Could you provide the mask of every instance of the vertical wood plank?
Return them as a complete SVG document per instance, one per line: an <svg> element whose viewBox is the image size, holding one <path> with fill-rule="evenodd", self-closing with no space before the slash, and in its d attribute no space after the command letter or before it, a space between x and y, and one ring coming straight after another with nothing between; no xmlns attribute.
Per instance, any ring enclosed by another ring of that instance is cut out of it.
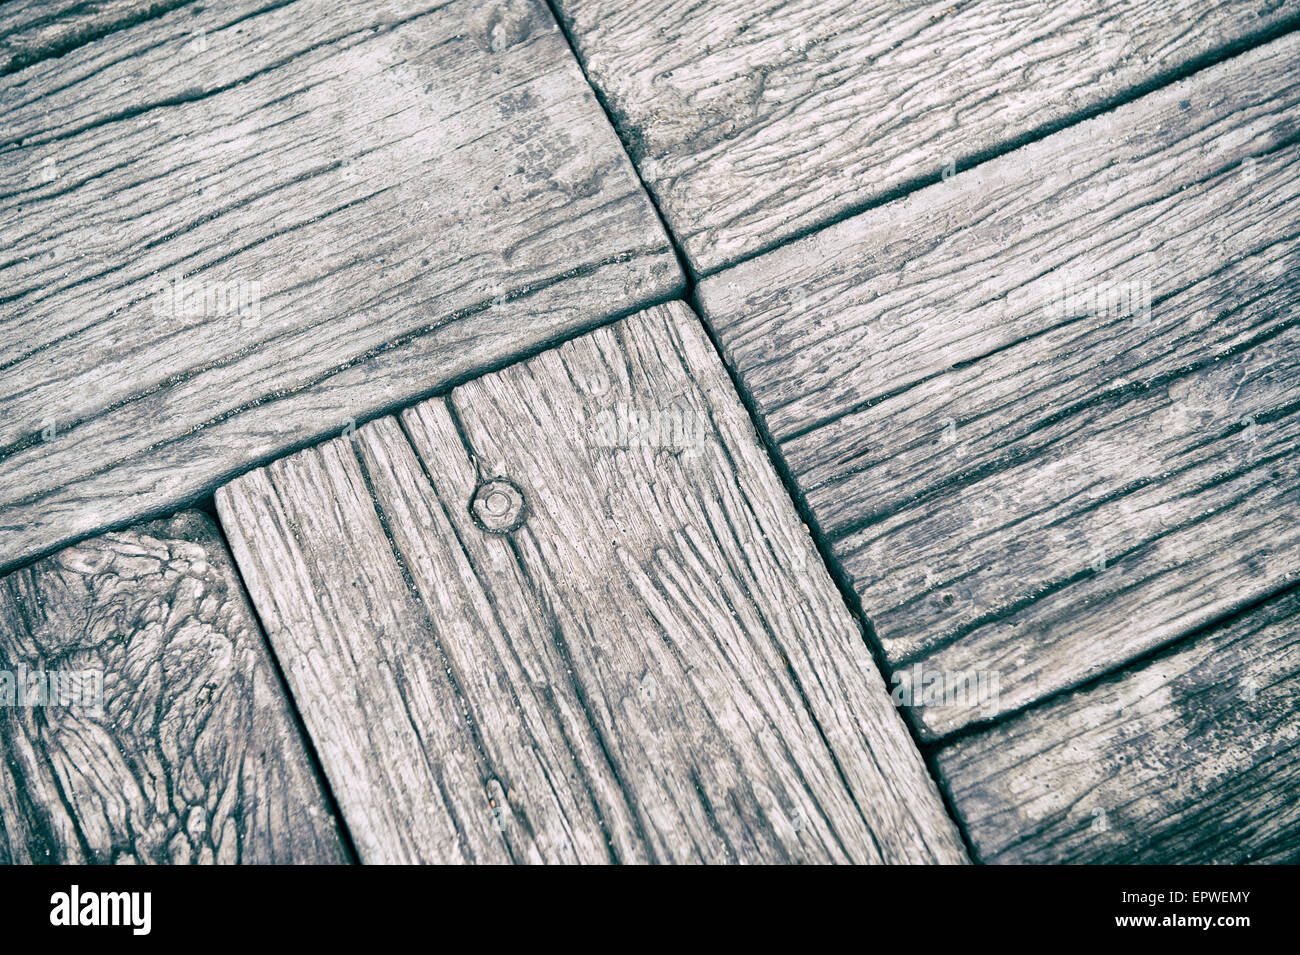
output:
<svg viewBox="0 0 1300 955"><path fill-rule="evenodd" d="M383 860L598 861L962 861L965 853L921 759L892 705L860 633L824 569L695 316L677 304L648 310L362 429L238 479L217 493L222 520L363 856Z"/></svg>

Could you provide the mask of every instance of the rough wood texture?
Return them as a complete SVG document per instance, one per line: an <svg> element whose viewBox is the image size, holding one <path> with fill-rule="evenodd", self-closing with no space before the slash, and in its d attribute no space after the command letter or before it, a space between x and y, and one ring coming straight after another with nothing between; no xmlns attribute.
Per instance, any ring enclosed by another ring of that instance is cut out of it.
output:
<svg viewBox="0 0 1300 955"><path fill-rule="evenodd" d="M1300 861L1300 665L1300 591L1294 590L1210 633L1184 643L1129 671L1031 710L988 731L958 741L938 752L938 765L979 854L987 862L1228 864Z"/></svg>
<svg viewBox="0 0 1300 955"><path fill-rule="evenodd" d="M197 0L11 0L0 7L0 75L8 74L45 59L61 56L80 46L158 16Z"/></svg>
<svg viewBox="0 0 1300 955"><path fill-rule="evenodd" d="M192 513L80 543L0 580L0 688L15 695L0 700L0 863L291 863L345 862L346 854L278 679L219 534L206 515ZM20 702L13 682L23 669L26 674L88 672L102 673L103 705L24 705L40 699L30 693Z"/></svg>
<svg viewBox="0 0 1300 955"><path fill-rule="evenodd" d="M786 495L695 316L678 302L638 314L404 412L246 475L217 492L222 520L364 860L390 861L963 861L963 848L854 624Z"/></svg>
<svg viewBox="0 0 1300 955"><path fill-rule="evenodd" d="M932 736L1005 713L1106 670L1279 589L1300 572L1299 483L1294 447L1300 428L1300 335L1295 316L1300 277L1300 39L1292 35L1105 115L701 283L700 301L872 621L886 656L906 681L917 661L936 674L1000 673L1000 692L985 705L926 707L918 713L921 729Z"/></svg>
<svg viewBox="0 0 1300 955"><path fill-rule="evenodd" d="M0 467L0 564L10 566L80 536L174 508L247 468L675 291L682 277L658 219L549 12L541 1L239 2L184 6L0 79Z"/></svg>
<svg viewBox="0 0 1300 955"><path fill-rule="evenodd" d="M555 0L589 76L600 91L694 270L708 273L832 221L837 217L1062 125L1182 72L1223 50L1260 40L1295 23L1300 10L1294 0L1044 2L1031 0L845 2L841 0L713 0Z"/></svg>

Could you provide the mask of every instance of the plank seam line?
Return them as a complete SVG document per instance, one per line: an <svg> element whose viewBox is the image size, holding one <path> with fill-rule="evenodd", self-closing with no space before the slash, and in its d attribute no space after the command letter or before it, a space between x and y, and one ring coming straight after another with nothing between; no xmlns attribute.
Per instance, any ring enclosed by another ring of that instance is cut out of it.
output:
<svg viewBox="0 0 1300 955"><path fill-rule="evenodd" d="M304 748L310 766L333 817L348 864L360 864L360 857L347 821L338 803L331 783L323 767L313 739L306 726L294 695L289 685L280 661L269 638L269 632L252 598L241 566L235 558L228 535L215 506L215 498L209 497L209 507L201 508L212 520L228 558L250 616L257 629L257 636L266 652L273 672L287 705L290 717Z"/></svg>
<svg viewBox="0 0 1300 955"><path fill-rule="evenodd" d="M702 325L746 412L769 462L775 471L799 517L809 530L814 546L853 620L882 680L882 687L888 696L889 673L872 625L845 572L833 555L828 539L804 497L756 407L756 403L737 373L725 359L722 347L708 322L699 317L699 304L692 288L697 320ZM903 720L914 746L922 758L943 804L944 809L958 833L969 858L979 861L975 846L937 769L936 763L924 745L909 713Z"/></svg>
<svg viewBox="0 0 1300 955"><path fill-rule="evenodd" d="M1073 435L1069 434L1029 446L1036 434L1090 411L1104 412L1119 409L1136 394L1148 394L1213 367L1219 362L1236 358L1296 328L1300 320L1283 322L1206 358L1151 377L1139 387L1131 386L1088 396L1041 418L1033 427L1016 438L1016 443L1022 445L983 464L940 479L886 507L869 512L836 528L828 537L833 543L840 543L904 512L972 486L1032 460ZM981 420L984 415L967 418L965 424ZM809 488L809 492L823 489L824 483ZM851 553L858 553L865 545L852 547Z"/></svg>
<svg viewBox="0 0 1300 955"><path fill-rule="evenodd" d="M1048 584L999 610L991 612L968 622L932 644L902 656L894 667L899 670L934 657L982 628L1013 619L1022 611L1083 581L1094 577L1094 572L1089 568L1084 568L1067 577ZM1116 562L1148 550L1166 538L1183 534L1243 503L1246 498L1240 497L1218 509L1198 514L1179 525L1166 529L1131 547L1115 553L1111 559ZM1159 480L1153 478L1133 482L1107 495L1096 499L1087 506L1047 525L1051 527L1119 500L1155 483ZM1243 477L1288 458L1290 452L1283 450L1272 456L1254 461L1247 470L1231 475L1232 479ZM917 597L949 588L951 584L976 576L989 565L982 565L963 574L944 585L921 591ZM1186 496L1225 483L1220 476L1204 484L1196 486L1179 496ZM1145 579L1152 581L1172 571L1165 568ZM1109 596L1119 596L1139 585L1131 584ZM1179 475L1196 467L1195 463L1172 473ZM1231 432L1225 429L1220 439Z"/></svg>
<svg viewBox="0 0 1300 955"><path fill-rule="evenodd" d="M791 682L804 710L833 766L843 788L864 826L879 859L883 862L887 861L887 855L849 780L839 756L832 745L821 720L813 707L802 680L789 661L790 655L783 641L778 637L768 618L738 574L766 635L786 663L783 674ZM719 442L719 447L729 467L744 506L755 526L761 526L761 522L741 484L740 470L725 440ZM678 342L675 330L668 326L669 338L683 370L690 376L690 365ZM706 396L701 403L703 411L714 431L721 436L725 435ZM870 740L864 736L863 742L873 765L883 778L888 778L888 771L877 759ZM844 855L849 853L835 825L823 809L822 816ZM752 577L758 578L742 543L736 539L739 550L739 557ZM909 817L915 819L909 806L905 806ZM768 542L769 552L775 556ZM926 848L930 848L921 835Z"/></svg>
<svg viewBox="0 0 1300 955"><path fill-rule="evenodd" d="M1066 318L1057 324L1044 326L938 370L904 382L886 392L870 395L837 412L824 414L782 434L783 444L799 439L851 415L859 413L954 371L970 368L994 356L1069 327L1094 316L1084 314ZM1107 225L1142 210L1177 199L1184 190L1207 185L1231 175L1237 168L1237 163L1229 162L1167 194L1118 211L1107 220ZM1242 260L1259 255L1297 236L1291 235L1272 239L1209 272L1154 298L1150 304L1153 308L1239 264ZM1044 268L1001 292L969 306L971 311L982 309L1000 300L1007 301L1029 285L1056 273L1072 260L1063 260L1059 265ZM1300 142L1300 131L1287 136L1267 149L1254 154L1253 158L1260 159L1290 150ZM820 393L824 387L815 391L797 394L770 406L767 413L775 414ZM943 276L945 280L958 278L964 272L993 260L995 255L976 263L964 266ZM749 365L751 373L777 363L779 358L771 358ZM1186 234L1181 233L1173 238L1184 238Z"/></svg>
<svg viewBox="0 0 1300 955"><path fill-rule="evenodd" d="M354 43L339 48L345 50L402 27L408 23L441 10L447 3L398 20L365 28L318 42L281 58L250 73L209 89L192 88L161 100L139 104L62 131L48 130L0 141L0 152L16 145L27 148L70 139L89 131L134 118L157 109L161 109L198 102L224 93L273 72L298 59L355 37L361 38ZM290 5L297 0L289 0L252 13L220 26L223 30L235 24Z"/></svg>
<svg viewBox="0 0 1300 955"><path fill-rule="evenodd" d="M551 636L564 661L570 684L594 739L609 769L631 818L634 832L651 861L656 861L657 857L654 846L647 837L642 808L624 779L618 763L613 758L606 735L597 720L585 688L577 677L570 649L558 621L528 568L512 535L506 537L506 543ZM476 474L476 480L481 480L480 464L468 432L450 393L443 401L450 421ZM424 469L425 463L417 448L415 454ZM616 850L611 843L608 848L612 854ZM604 819L603 813L599 813L599 819Z"/></svg>
<svg viewBox="0 0 1300 955"><path fill-rule="evenodd" d="M1148 663L1180 651L1204 635L1242 619L1272 603L1283 600L1300 591L1300 580L1283 585L1185 632L1174 636L1138 654L1105 669L992 718L969 723L937 739L921 743L923 749L936 753L967 737L973 736L1014 719L1030 711L1039 709L1073 693L1087 691L1102 683Z"/></svg>
<svg viewBox="0 0 1300 955"><path fill-rule="evenodd" d="M348 440L349 449L356 461L371 504L405 587L423 621L428 638L437 650L440 665L445 671L457 704L465 716L466 728L475 744L474 762L485 791L492 780L502 783L503 794L508 794L511 788L505 784L509 777L499 771L493 762L463 687L463 681L446 650L439 630L434 624L423 594L410 569L406 557L393 536L390 517L379 499L370 470L360 449L353 440ZM430 747L425 743L424 736L409 709L409 702L399 685L398 689L407 719L419 743L422 755L435 778L440 775L431 758ZM498 835L512 863L519 863L515 845L503 829ZM535 839L536 833L520 808L511 806L512 816L519 818L528 837ZM449 814L454 810L448 805Z"/></svg>
<svg viewBox="0 0 1300 955"><path fill-rule="evenodd" d="M555 5L554 0L544 0L558 29L559 35L563 37L584 81L593 94L623 150L629 166L654 211L676 257L686 284L682 297L692 301L694 294L695 274L678 241L677 237L669 226L654 192L648 186L640 169L628 150L626 141L613 112L600 89L590 78L586 66Z"/></svg>
<svg viewBox="0 0 1300 955"><path fill-rule="evenodd" d="M492 310L498 300L489 298L442 316L389 338L320 371L291 387L283 388L229 409L195 426L183 435L165 439L79 477L84 479L114 468L123 461L149 454L161 447L189 438L194 432L229 419L260 405L292 397L312 389L336 375L376 358L385 352L403 347L451 326L458 322ZM120 399L85 416L60 422L61 430L66 432L103 418L123 408L215 370L230 367L277 344L301 337L325 324L327 319L260 339L240 349L155 382L138 392ZM626 249L603 259L565 270L511 290L502 297L508 304L546 291L574 278L587 278L606 268L667 252L663 247ZM34 430L0 448L0 462L42 442L41 433ZM6 502L11 505L30 504L59 490L62 485ZM385 299L375 298L358 307L365 308L375 301L383 304Z"/></svg>
<svg viewBox="0 0 1300 955"><path fill-rule="evenodd" d="M956 158L958 172L965 172L1078 124L1108 113L1200 72L1275 41L1300 29L1300 13L1267 30L1226 44L1154 76L1092 106L1075 112L1059 120L1044 124L990 148ZM698 279L711 277L770 253L860 215L904 198L910 194L942 181L944 173L940 170L930 174L914 177L872 198L861 201L825 219L797 230L784 239L773 241L697 275Z"/></svg>
<svg viewBox="0 0 1300 955"><path fill-rule="evenodd" d="M570 676L570 683L595 742L608 767L631 818L634 831L652 864L659 861L654 845L646 835L647 829L643 819L644 810L625 780L624 775L613 755L605 732L601 727L593 710L586 688L577 677L569 644L558 621L529 569L512 536L506 541L515 563L527 584L528 590L545 620L545 624ZM612 844L607 847L612 853L615 849Z"/></svg>
<svg viewBox="0 0 1300 955"><path fill-rule="evenodd" d="M685 293L679 285L660 295L652 295L589 325L561 331L523 349L518 349L446 380L426 391L395 401L363 414L353 420L357 427L400 411L434 397L443 397L462 384L519 363L601 328L607 327L643 310L683 298ZM189 507L207 508L217 489L235 479L270 463L326 441L338 434L329 431L292 442L237 468L218 474L198 487L190 494L179 497L174 502L145 510L129 518L53 543L19 562L6 563L0 558L0 576L26 568L62 549L103 534L127 529L141 522L169 515ZM235 409L220 420L225 420L256 406L281 399L288 394L273 394ZM371 349L375 354L404 345L428 332L421 332ZM61 489L56 488L21 500L7 502L7 506L29 504ZM367 353L346 365L332 369L331 375L375 356ZM165 444L187 439L188 433L146 449L142 454ZM79 478L83 480L110 470L116 463ZM523 297L540 290L529 287L515 297ZM660 254L668 249L658 248L643 254ZM596 263L593 272L611 263ZM465 317L469 310L463 310L455 318ZM221 421L208 421L206 427ZM561 279L573 277L566 273Z"/></svg>
<svg viewBox="0 0 1300 955"><path fill-rule="evenodd" d="M1205 367L1203 363L1191 362L1179 366L1173 371L1154 376L1141 384L1130 384L1087 398L1081 398L1060 411L1044 417L1032 428L1021 435L1017 440L1028 438L1037 432L1097 406L1105 407L1124 393L1145 392L1173 380L1194 374ZM911 504L923 499L930 493L929 489L912 495L889 507L878 509L837 529L832 535L837 540L892 516ZM848 467L841 473L831 475L808 485L807 490L810 494L833 486L886 462L875 460ZM968 424L987 420L1011 408L1015 402L1008 401L993 408L970 415L958 422ZM975 469L968 469L931 486L932 489L975 480ZM1271 290L1266 290L1233 306L1221 314L1227 316L1265 300ZM1098 331L1109 331L1120 327L1126 318L1097 326ZM1236 346L1230 346L1218 354L1220 358L1237 357ZM924 441L914 441L903 449L909 453L924 445ZM1258 335L1249 347L1254 347L1274 336ZM1298 233L1278 241L1288 243L1300 237ZM1283 323L1279 333L1294 326L1295 322ZM1030 418L1029 413L1015 419L1017 423ZM1031 393L1035 396L1044 389L1040 388Z"/></svg>

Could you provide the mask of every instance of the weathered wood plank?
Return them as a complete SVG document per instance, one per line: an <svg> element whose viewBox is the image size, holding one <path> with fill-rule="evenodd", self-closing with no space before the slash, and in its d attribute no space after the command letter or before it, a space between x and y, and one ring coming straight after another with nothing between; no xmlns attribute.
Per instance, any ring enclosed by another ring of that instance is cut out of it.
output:
<svg viewBox="0 0 1300 955"><path fill-rule="evenodd" d="M218 531L204 514L188 514L85 541L0 580L0 863L324 863L346 861L345 851L271 661ZM74 694L50 700L50 673L74 680Z"/></svg>
<svg viewBox="0 0 1300 955"><path fill-rule="evenodd" d="M847 3L842 0L713 0L556 0L576 48L694 269L704 275L833 221L838 217L1064 125L1242 44L1254 43L1296 24L1300 9L1294 1L1105 0L1095 3L1000 0L955 4L942 0Z"/></svg>
<svg viewBox="0 0 1300 955"><path fill-rule="evenodd" d="M1296 438L1300 430L1300 333L1295 316L1300 276L1300 37L1290 36L928 189L705 281L699 299L873 623L889 663L908 681L918 661L935 674L1000 674L1000 692L980 706L923 707L917 715L922 731L936 737L977 719L993 718L1105 671L1283 587L1300 572Z"/></svg>
<svg viewBox="0 0 1300 955"><path fill-rule="evenodd" d="M1184 643L1135 668L1031 710L988 731L959 740L939 751L937 763L980 856L987 862L1228 864L1300 861L1300 641L1300 591L1293 591L1197 639Z"/></svg>
<svg viewBox="0 0 1300 955"><path fill-rule="evenodd" d="M964 852L922 762L886 693L860 633L820 561L699 323L684 305L677 303L640 313L404 412L241 477L217 493L223 524L364 860L587 861L962 861Z"/></svg>
<svg viewBox="0 0 1300 955"><path fill-rule="evenodd" d="M11 73L44 59L61 56L80 46L191 3L196 0L12 0L0 7L0 75Z"/></svg>
<svg viewBox="0 0 1300 955"><path fill-rule="evenodd" d="M381 4L304 0L293 3L242 1L180 8L0 79L0 246L0 543L6 567L85 534L177 506L249 467L676 291L682 277L657 216L548 11L540 0L488 4L402 0Z"/></svg>

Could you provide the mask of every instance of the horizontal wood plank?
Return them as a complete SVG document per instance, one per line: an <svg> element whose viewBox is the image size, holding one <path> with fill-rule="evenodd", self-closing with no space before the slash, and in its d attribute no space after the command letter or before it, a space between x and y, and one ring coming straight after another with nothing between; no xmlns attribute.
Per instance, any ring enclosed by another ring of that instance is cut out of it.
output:
<svg viewBox="0 0 1300 955"><path fill-rule="evenodd" d="M648 310L403 412L239 478L217 492L218 511L364 860L375 861L963 861L963 848L846 607L832 583L695 316L678 303Z"/></svg>
<svg viewBox="0 0 1300 955"><path fill-rule="evenodd" d="M979 855L987 862L1193 864L1291 863L1300 861L1300 599L1300 590L1288 594L1095 686L1061 697L985 732L962 739L940 750L936 762Z"/></svg>
<svg viewBox="0 0 1300 955"><path fill-rule="evenodd" d="M241 471L674 292L682 276L659 220L544 3L399 0L383 3L240 1L178 7L19 70L0 82L0 409L0 563L8 567L88 533L174 509Z"/></svg>
<svg viewBox="0 0 1300 955"><path fill-rule="evenodd" d="M0 863L329 863L346 861L346 852L265 644L218 531L204 514L189 513L85 541L0 580Z"/></svg>
<svg viewBox="0 0 1300 955"><path fill-rule="evenodd" d="M1295 318L1300 272L1300 37L1288 36L1116 110L700 283L700 301L862 603L903 692L919 679L915 666L956 679L998 675L1000 689L976 706L918 706L918 726L931 737L1006 714L1121 664L1284 587L1300 573L1300 479L1293 450L1300 431L1300 331Z"/></svg>
<svg viewBox="0 0 1300 955"><path fill-rule="evenodd" d="M1245 44L1255 43L1296 24L1300 11L1294 0L1173 0L1103 0L1087 4L1028 0L844 2L840 0L555 0L588 75L596 85L693 268L705 275L877 202L1063 126Z"/></svg>

